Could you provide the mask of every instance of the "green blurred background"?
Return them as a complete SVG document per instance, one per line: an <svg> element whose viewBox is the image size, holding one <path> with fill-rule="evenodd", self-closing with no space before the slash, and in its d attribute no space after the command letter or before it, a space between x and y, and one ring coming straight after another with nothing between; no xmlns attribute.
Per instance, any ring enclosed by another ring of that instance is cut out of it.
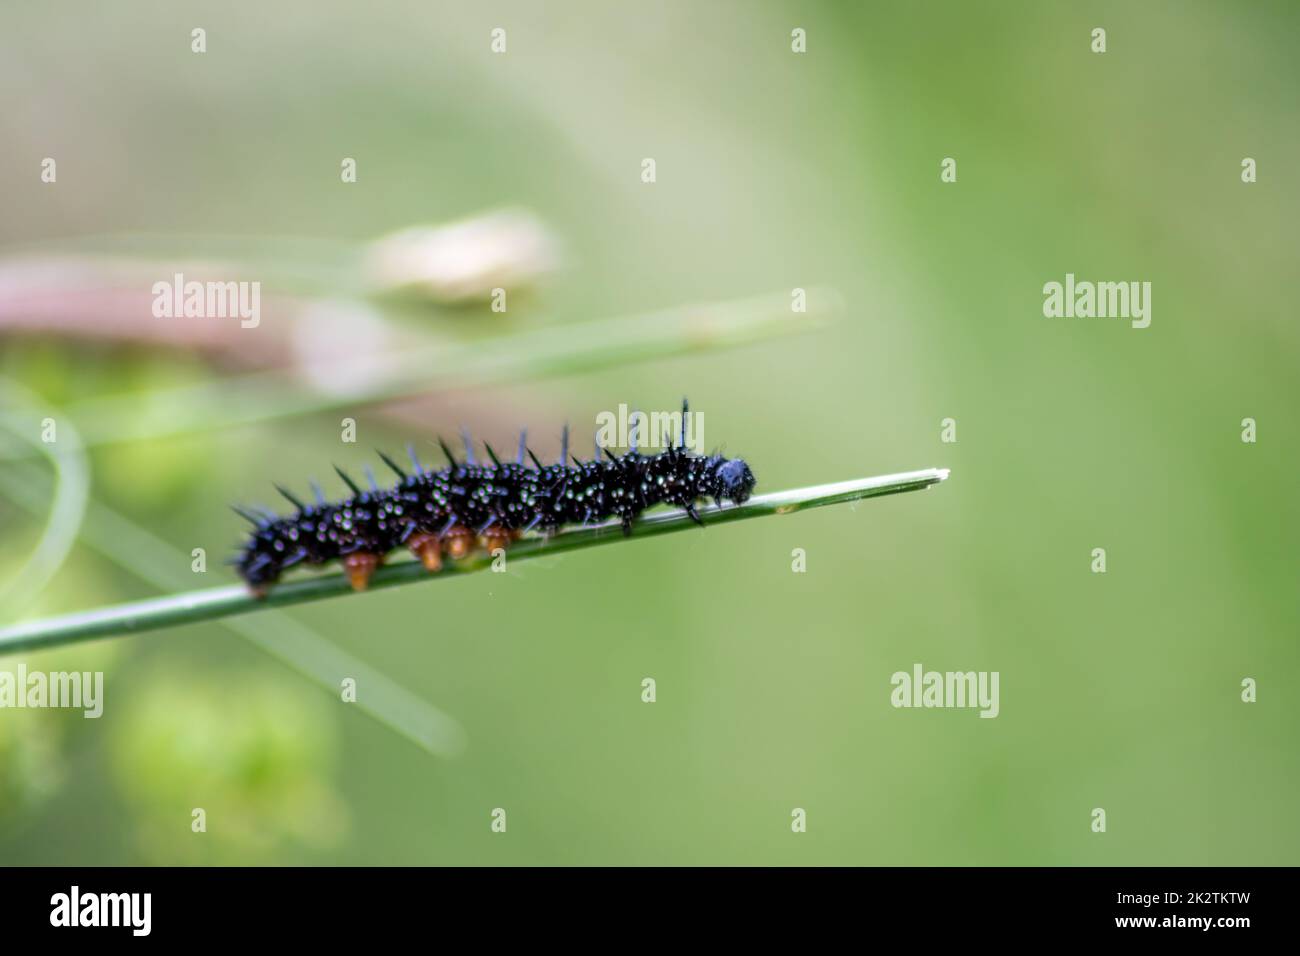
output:
<svg viewBox="0 0 1300 956"><path fill-rule="evenodd" d="M579 426L622 402L669 410L684 392L705 415L707 440L751 461L763 491L939 465L954 471L947 485L916 494L575 553L515 569L302 606L292 617L460 722L468 744L458 757L432 755L216 623L28 656L29 668L106 669L105 715L97 722L59 712L0 711L0 863L943 864L1298 864L1296 579L1297 227L1297 6L1289 3L492 3L169 3L9 5L0 16L5 244L138 232L358 240L508 205L532 210L564 246L564 266L502 317L475 306L418 320L452 340L801 287L837 289L844 304L831 328L748 347L435 397L401 422L377 406L356 408L360 442L341 446L336 412L93 450L94 497L187 555L201 545L214 557L195 588L233 581L217 561L241 530L226 503L270 498L269 481L294 482L466 423L501 447L525 424L550 455L563 420ZM96 396L228 375L201 355L5 334L0 370L58 406ZM918 662L931 669L1000 671L1001 715L892 709L889 676ZM1070 272L1087 279L1152 281L1153 324L1042 317L1042 286ZM80 546L27 613L46 614L155 595L158 589ZM34 544L41 522L0 498L6 574ZM343 156L358 159L358 183L339 183ZM208 833L190 833L191 807L208 810ZM44 156L58 158L58 184L39 181ZM507 29L508 53L489 52L489 30ZM958 182L940 184L939 162L957 159ZM207 29L207 54L189 52L193 27ZM1107 548L1107 574L1089 572L1094 547ZM807 549L808 573L791 573L791 549ZM808 810L808 833L791 833L793 807ZM1258 420L1258 443L1240 441L1242 418ZM1258 680L1258 703L1240 701L1242 678ZM656 158L657 183L640 182L641 158ZM507 809L508 833L489 831L494 807ZM790 52L792 28L807 30L807 54ZM658 702L641 703L642 678L657 679ZM1108 30L1108 53L1089 51L1096 26ZM1259 182L1241 183L1245 156L1258 160ZM1106 808L1107 833L1090 831L1092 808ZM957 420L957 443L940 442L942 419Z"/></svg>

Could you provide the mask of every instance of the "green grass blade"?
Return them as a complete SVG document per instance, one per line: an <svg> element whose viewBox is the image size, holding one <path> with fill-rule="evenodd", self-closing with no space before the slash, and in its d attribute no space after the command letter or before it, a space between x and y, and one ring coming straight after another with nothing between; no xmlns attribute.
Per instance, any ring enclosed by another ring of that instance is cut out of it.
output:
<svg viewBox="0 0 1300 956"><path fill-rule="evenodd" d="M436 756L453 757L465 749L466 735L458 721L283 612L218 622L332 694L339 694L342 678L351 677L367 690L353 706ZM190 558L93 498L88 505L79 537L85 543L156 587L173 586L189 574ZM37 513L45 507L44 495L38 490L46 485L45 475L37 467L21 463L0 472L0 487L24 508ZM80 638L62 640L0 643L0 655L70 643Z"/></svg>
<svg viewBox="0 0 1300 956"><path fill-rule="evenodd" d="M62 644L222 618L335 597L351 591L344 575L337 573L283 581L264 599L253 598L242 586L236 585L189 592L20 624L0 631L0 653ZM783 491L755 497L742 505L703 511L704 522L709 526L758 517L786 514L801 510L927 488L948 478L947 469L929 469ZM507 558L511 563L624 540L617 521L591 527L566 529L548 539L526 538L512 545ZM449 561L440 573L431 575L416 561L404 560L379 569L371 580L371 588L377 590L421 581L432 582L482 570L491 565L491 556L478 552L460 561ZM691 529L695 525L684 512L676 510L647 515L638 522L630 540Z"/></svg>
<svg viewBox="0 0 1300 956"><path fill-rule="evenodd" d="M48 444L36 439L41 401L38 396L16 382L0 375L0 427L9 432L21 443L47 458L54 472L54 493L40 539L28 559L8 581L0 582L0 613L16 616L37 598L65 561L73 546L84 518L90 487L89 463L78 433L70 421L60 421L57 426L56 440ZM22 409L21 413L10 409Z"/></svg>
<svg viewBox="0 0 1300 956"><path fill-rule="evenodd" d="M457 344L443 344L384 357L383 370L362 387L323 393L287 379L282 372L261 372L150 393L100 396L70 405L63 412L78 423L85 445L160 438L338 409L347 409L412 395L539 379L736 346L820 328L839 300L831 290L810 290L810 310L793 314L788 293L672 308L650 313L543 327L524 332ZM355 361L355 355L338 358L341 371Z"/></svg>

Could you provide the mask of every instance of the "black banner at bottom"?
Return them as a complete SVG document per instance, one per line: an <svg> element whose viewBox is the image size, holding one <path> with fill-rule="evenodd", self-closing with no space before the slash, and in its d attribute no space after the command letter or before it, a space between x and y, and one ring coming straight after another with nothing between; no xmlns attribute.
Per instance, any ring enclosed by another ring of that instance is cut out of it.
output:
<svg viewBox="0 0 1300 956"><path fill-rule="evenodd" d="M578 937L623 930L632 938L671 930L677 922L694 932L711 928L732 937L784 928L791 932L850 929L858 936L894 929L940 939L976 933L981 940L1105 935L1180 945L1196 938L1227 942L1258 930L1281 930L1293 872L1285 869L1134 868L1130 869L503 869L338 868L326 869L109 869L9 868L0 900L0 921L8 942L39 936L43 942L76 935L78 945L150 939L215 943L285 939L296 944L363 942L405 931L433 943L457 940L446 931L473 931L486 942L513 928L543 941L559 932Z"/></svg>

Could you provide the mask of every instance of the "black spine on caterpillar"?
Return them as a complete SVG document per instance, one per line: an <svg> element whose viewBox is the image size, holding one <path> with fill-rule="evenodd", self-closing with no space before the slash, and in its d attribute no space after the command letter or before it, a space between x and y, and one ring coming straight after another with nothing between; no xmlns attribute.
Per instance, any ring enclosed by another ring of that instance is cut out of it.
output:
<svg viewBox="0 0 1300 956"><path fill-rule="evenodd" d="M408 475L385 456L384 461L400 476L395 488L362 490L341 472L353 495L342 502L306 504L280 489L296 508L291 515L276 518L241 513L256 525L235 562L238 573L255 592L261 592L296 564L318 565L356 555L379 558L411 541L441 541L449 535L507 537L534 530L548 535L567 525L595 524L616 517L627 535L641 512L660 503L683 508L698 523L697 501L744 503L751 495L756 479L743 459L693 455L679 443L651 456L633 450L620 456L607 451L604 458L544 465L528 452L534 467L524 464L524 442L515 462L500 463L489 447L490 463L475 462L468 441L466 460L435 471L425 470L412 455L415 472Z"/></svg>

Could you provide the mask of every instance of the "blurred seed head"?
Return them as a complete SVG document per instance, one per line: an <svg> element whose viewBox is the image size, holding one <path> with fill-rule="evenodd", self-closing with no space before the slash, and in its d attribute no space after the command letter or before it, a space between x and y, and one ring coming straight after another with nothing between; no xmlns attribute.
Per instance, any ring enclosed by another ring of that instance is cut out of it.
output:
<svg viewBox="0 0 1300 956"><path fill-rule="evenodd" d="M376 241L368 262L368 275L380 292L411 292L444 304L462 303L490 298L493 288L515 289L532 284L556 267L559 257L557 242L537 217L523 210L503 210L440 226L408 228Z"/></svg>
<svg viewBox="0 0 1300 956"><path fill-rule="evenodd" d="M363 302L348 300L322 300L309 304L293 323L290 335L290 349L297 375L313 388L325 394L351 394L367 391L377 383L383 382L391 372L391 356L400 346L396 330L377 310Z"/></svg>

